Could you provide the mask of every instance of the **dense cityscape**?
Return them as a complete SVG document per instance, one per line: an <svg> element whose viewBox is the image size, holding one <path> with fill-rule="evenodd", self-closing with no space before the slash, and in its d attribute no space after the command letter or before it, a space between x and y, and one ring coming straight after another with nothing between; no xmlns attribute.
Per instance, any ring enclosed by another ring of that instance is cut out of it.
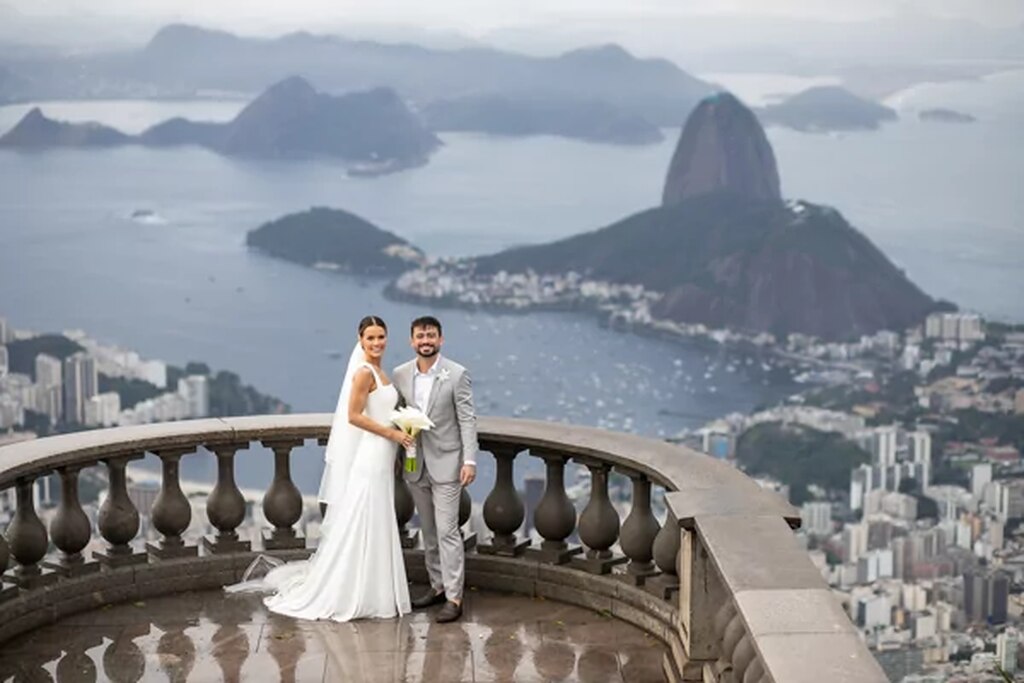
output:
<svg viewBox="0 0 1024 683"><path fill-rule="evenodd" d="M1018 650L1024 605L1024 542L1018 526L1024 515L1024 481L1021 477L1021 440L1024 430L1024 332L985 325L977 315L935 313L921 327L900 335L884 332L850 344L789 340L801 353L843 365L825 374L838 384L809 391L783 405L751 415L729 415L685 436L688 443L712 455L743 463L744 437L766 424L838 434L864 452L864 461L848 471L845 488L809 483L801 509L801 540L894 682L991 681L999 669L1012 676L1019 672ZM759 481L797 502L786 482L763 475ZM898 392L885 389L909 378L909 384Z"/></svg>

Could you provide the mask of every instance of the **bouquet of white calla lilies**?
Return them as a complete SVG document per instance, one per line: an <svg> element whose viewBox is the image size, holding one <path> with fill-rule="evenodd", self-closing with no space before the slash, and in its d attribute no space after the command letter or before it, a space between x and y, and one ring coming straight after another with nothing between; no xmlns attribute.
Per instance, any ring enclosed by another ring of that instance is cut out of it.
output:
<svg viewBox="0 0 1024 683"><path fill-rule="evenodd" d="M435 426L428 416L418 409L413 407L405 406L392 412L390 419L394 425L415 439L420 431L429 430ZM405 466L405 472L415 472L417 457L415 441L406 451Z"/></svg>

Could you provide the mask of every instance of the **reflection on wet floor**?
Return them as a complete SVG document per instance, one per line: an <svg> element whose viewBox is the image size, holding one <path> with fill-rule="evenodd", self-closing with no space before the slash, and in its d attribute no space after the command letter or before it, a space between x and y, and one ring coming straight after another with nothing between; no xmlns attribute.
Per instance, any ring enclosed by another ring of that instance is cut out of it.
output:
<svg viewBox="0 0 1024 683"><path fill-rule="evenodd" d="M52 626L40 628L0 646L0 681L390 681L602 681L661 682L662 644L634 627L591 611L540 599L471 591L462 621L439 626L421 611L399 620L344 623L299 621L267 612L259 597L210 591L175 595L109 607L72 616Z"/></svg>

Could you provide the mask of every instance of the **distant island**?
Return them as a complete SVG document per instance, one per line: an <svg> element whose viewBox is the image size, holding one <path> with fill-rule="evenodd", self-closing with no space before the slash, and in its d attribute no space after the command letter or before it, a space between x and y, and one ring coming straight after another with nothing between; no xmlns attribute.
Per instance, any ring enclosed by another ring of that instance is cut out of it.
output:
<svg viewBox="0 0 1024 683"><path fill-rule="evenodd" d="M313 208L308 211L289 215L265 224L247 234L247 245L270 255L297 263L327 270L336 270L359 275L394 276L424 263L424 253L403 239L343 210L324 208Z"/></svg>
<svg viewBox="0 0 1024 683"><path fill-rule="evenodd" d="M49 120L39 108L34 108L12 129L0 138L0 147L30 150L54 147L88 147L139 144L154 147L198 145L229 156L269 159L301 159L315 157L330 157L346 161L358 173L384 173L423 164L441 143L408 108L393 90L382 88L335 97L317 92L304 78L291 77L272 86L243 109L232 121L225 123L194 122L177 118L153 126L135 137L96 123L74 124Z"/></svg>
<svg viewBox="0 0 1024 683"><path fill-rule="evenodd" d="M797 333L835 341L918 324L937 305L834 209L802 201L783 201L774 154L757 118L733 94L721 93L704 99L688 118L667 175L662 206L643 211L604 228L547 244L510 249L490 256L431 263L403 274L387 291L392 297L462 306L528 310L534 308L572 308L596 310L627 324L682 334L729 330L754 338L766 334L776 338Z"/></svg>
<svg viewBox="0 0 1024 683"><path fill-rule="evenodd" d="M424 107L422 112L427 126L434 131L478 132L506 136L553 135L593 142L629 145L656 144L664 139L660 128L638 114L630 114L601 101L583 101L547 98L541 99L512 99L499 95L487 95L435 101Z"/></svg>
<svg viewBox="0 0 1024 683"><path fill-rule="evenodd" d="M931 121L947 123L975 123L977 119L972 115L944 108L934 108L920 111L918 115L919 119L923 121Z"/></svg>
<svg viewBox="0 0 1024 683"><path fill-rule="evenodd" d="M779 103L756 109L759 119L766 125L779 125L806 132L821 132L877 129L882 123L898 119L896 110L866 99L862 98L839 86L816 86L785 99Z"/></svg>
<svg viewBox="0 0 1024 683"><path fill-rule="evenodd" d="M271 39L246 37L189 25L175 24L162 27L142 48L92 55L42 57L11 64L9 72L0 70L0 101L26 102L62 99L197 98L216 91L253 95L286 78L299 74L327 93L347 93L384 88L396 92L420 109L433 108L439 130L472 130L504 135L549 134L600 142L635 144L656 140L655 128L680 125L680 116L713 90L711 85L687 73L668 60L638 58L616 44L585 47L545 58L487 48L444 50L299 32ZM202 135L204 131L192 128L188 135Z"/></svg>

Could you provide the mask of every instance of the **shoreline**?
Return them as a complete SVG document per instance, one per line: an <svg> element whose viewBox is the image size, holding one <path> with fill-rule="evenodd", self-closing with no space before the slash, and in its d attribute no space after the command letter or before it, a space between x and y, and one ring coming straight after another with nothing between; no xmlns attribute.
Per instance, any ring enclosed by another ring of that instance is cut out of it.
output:
<svg viewBox="0 0 1024 683"><path fill-rule="evenodd" d="M493 315L509 315L524 316L533 313L565 313L581 315L595 322L599 328L665 342L701 353L722 354L737 361L749 375L763 381L766 385L798 389L804 386L794 378L809 365L814 365L813 359L797 359L776 345L759 345L747 339L717 339L711 334L678 334L654 325L617 319L615 312L604 311L600 307L581 303L542 304L521 308L489 303L471 304L449 297L427 298L401 291L395 285L396 280L390 280L381 291L384 297L396 302L436 306L444 309L486 313ZM811 382L810 387L819 386Z"/></svg>

